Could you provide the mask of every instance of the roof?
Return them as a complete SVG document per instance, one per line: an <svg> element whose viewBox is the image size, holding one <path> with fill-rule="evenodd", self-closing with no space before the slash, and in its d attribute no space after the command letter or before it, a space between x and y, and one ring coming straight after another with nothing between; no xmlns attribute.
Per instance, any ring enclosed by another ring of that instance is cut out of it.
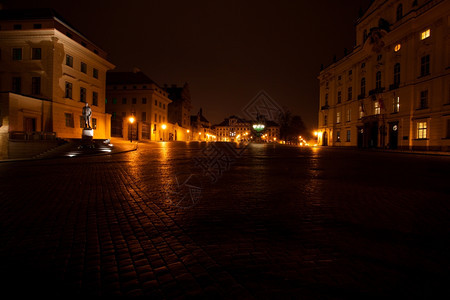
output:
<svg viewBox="0 0 450 300"><path fill-rule="evenodd" d="M108 85L131 84L157 84L152 80L147 76L147 75L140 71L138 72L107 72L106 80L106 84Z"/></svg>

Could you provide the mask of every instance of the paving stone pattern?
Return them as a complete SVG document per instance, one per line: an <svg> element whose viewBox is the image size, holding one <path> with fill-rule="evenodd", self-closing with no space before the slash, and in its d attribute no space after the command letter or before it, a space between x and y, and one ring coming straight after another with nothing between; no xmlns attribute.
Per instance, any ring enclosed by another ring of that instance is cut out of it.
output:
<svg viewBox="0 0 450 300"><path fill-rule="evenodd" d="M209 181L195 163L206 143L141 143L137 151L102 156L0 163L0 250L2 291L6 294L25 295L76 296L143 295L158 299L190 298L259 299L289 298L312 299L384 298L388 297L436 299L441 291L449 296L450 238L450 157L333 149L303 149L295 147L253 144L244 150L214 183ZM170 196L176 179L191 174L200 179L201 197L191 206L175 205Z"/></svg>

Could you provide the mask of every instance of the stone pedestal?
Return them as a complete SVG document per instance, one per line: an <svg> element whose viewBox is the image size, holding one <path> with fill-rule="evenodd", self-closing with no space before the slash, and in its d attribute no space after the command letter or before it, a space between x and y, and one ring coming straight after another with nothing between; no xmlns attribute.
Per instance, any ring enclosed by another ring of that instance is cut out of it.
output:
<svg viewBox="0 0 450 300"><path fill-rule="evenodd" d="M94 132L92 128L84 128L82 132L82 139L85 140L92 140L93 138Z"/></svg>

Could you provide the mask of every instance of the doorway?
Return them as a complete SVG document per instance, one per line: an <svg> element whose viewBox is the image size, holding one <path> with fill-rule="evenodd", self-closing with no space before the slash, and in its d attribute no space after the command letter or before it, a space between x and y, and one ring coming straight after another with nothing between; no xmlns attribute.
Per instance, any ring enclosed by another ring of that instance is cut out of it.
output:
<svg viewBox="0 0 450 300"><path fill-rule="evenodd" d="M390 122L389 125L389 149L397 149L398 147L398 122Z"/></svg>
<svg viewBox="0 0 450 300"><path fill-rule="evenodd" d="M25 117L24 120L24 131L27 132L35 132L36 130L36 118Z"/></svg>

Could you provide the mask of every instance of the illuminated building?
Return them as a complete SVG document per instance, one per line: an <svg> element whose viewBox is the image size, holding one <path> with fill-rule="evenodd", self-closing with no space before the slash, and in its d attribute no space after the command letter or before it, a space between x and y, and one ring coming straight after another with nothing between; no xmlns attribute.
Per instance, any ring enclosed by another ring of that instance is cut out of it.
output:
<svg viewBox="0 0 450 300"><path fill-rule="evenodd" d="M203 114L203 109L202 111L201 107L197 114L190 117L191 130L190 131L190 140L195 141L215 141L217 137L215 131L212 127L210 122L205 118Z"/></svg>
<svg viewBox="0 0 450 300"><path fill-rule="evenodd" d="M169 126L168 113L168 106L171 101L168 97L168 93L145 74L138 69L136 69L131 72L107 72L106 103L106 111L112 115L111 124L112 136L128 138L128 135L134 135L139 140L165 141L178 139L178 132L173 136L169 130ZM130 128L127 120L130 115L135 116L137 125Z"/></svg>
<svg viewBox="0 0 450 300"><path fill-rule="evenodd" d="M81 139L84 122L82 118L82 107L88 102L93 112L94 137L98 139L110 138L110 115L105 113L105 84L106 72L115 67L107 59L107 53L94 44L51 9L31 9L29 10L0 10L0 146L1 153L6 157L11 155L7 154L9 145L8 139L43 140L49 137Z"/></svg>
<svg viewBox="0 0 450 300"><path fill-rule="evenodd" d="M320 82L319 131L318 140L321 145L342 146L350 146L364 148L374 147L396 149L431 150L449 150L450 142L450 83L449 68L450 64L449 33L449 1L408 1L392 0L390 1L374 1L356 23L356 45L350 53L321 70L319 77Z"/></svg>
<svg viewBox="0 0 450 300"><path fill-rule="evenodd" d="M230 116L222 122L218 124L213 126L216 132L218 141L234 142L239 141L251 141L256 139L254 138L260 138L264 141L269 142L275 142L279 140L280 130L280 126L272 121L264 120L264 122L260 124L256 122L250 121L240 118L236 116Z"/></svg>

